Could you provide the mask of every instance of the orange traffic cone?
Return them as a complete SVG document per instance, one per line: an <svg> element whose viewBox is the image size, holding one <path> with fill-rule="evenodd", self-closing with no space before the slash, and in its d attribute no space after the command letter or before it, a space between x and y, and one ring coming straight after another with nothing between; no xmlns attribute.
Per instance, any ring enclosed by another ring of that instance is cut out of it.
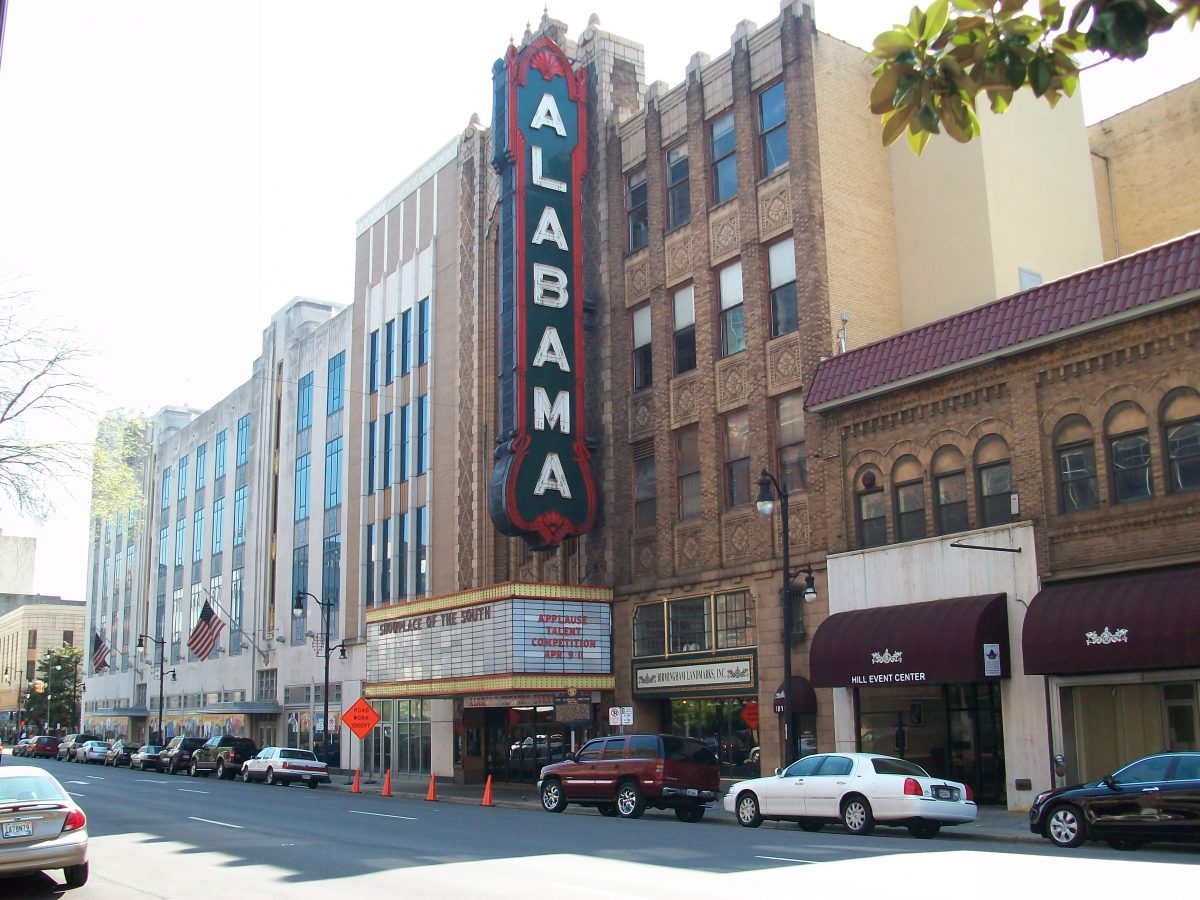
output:
<svg viewBox="0 0 1200 900"><path fill-rule="evenodd" d="M391 775L390 768L386 770L381 796L386 797L392 797L391 782Z"/></svg>
<svg viewBox="0 0 1200 900"><path fill-rule="evenodd" d="M351 790L350 792L355 794L360 793L360 770L356 768Z"/></svg>
<svg viewBox="0 0 1200 900"><path fill-rule="evenodd" d="M492 776L489 774L486 782L485 789L481 805L487 807L494 806L492 798Z"/></svg>
<svg viewBox="0 0 1200 900"><path fill-rule="evenodd" d="M437 801L436 788L436 774L431 772L430 780L426 798L426 801Z"/></svg>

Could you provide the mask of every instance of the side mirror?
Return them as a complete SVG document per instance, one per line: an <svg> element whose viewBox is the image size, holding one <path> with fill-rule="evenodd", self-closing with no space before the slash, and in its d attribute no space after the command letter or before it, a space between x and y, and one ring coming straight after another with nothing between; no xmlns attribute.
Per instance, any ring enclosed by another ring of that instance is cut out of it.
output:
<svg viewBox="0 0 1200 900"><path fill-rule="evenodd" d="M776 776L782 776L784 772L784 768L776 767L774 771Z"/></svg>
<svg viewBox="0 0 1200 900"><path fill-rule="evenodd" d="M1066 759L1064 755L1060 753L1053 757L1054 772L1056 776L1061 777L1065 776L1066 772Z"/></svg>
<svg viewBox="0 0 1200 900"><path fill-rule="evenodd" d="M1113 775L1109 774L1102 779L1102 783L1111 790L1120 790L1114 780Z"/></svg>

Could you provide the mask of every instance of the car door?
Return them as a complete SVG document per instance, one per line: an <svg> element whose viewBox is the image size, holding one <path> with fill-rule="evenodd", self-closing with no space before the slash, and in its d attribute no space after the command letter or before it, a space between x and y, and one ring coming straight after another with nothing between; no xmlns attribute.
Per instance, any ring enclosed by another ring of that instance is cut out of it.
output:
<svg viewBox="0 0 1200 900"><path fill-rule="evenodd" d="M1142 828L1153 828L1153 837L1164 840L1182 839L1187 840L1200 836L1200 754L1184 754L1175 758L1174 764L1165 781L1156 786L1149 786L1139 793L1142 809Z"/></svg>
<svg viewBox="0 0 1200 900"><path fill-rule="evenodd" d="M577 754L575 763L565 767L561 774L564 792L569 799L589 799L597 796L594 784L595 770L603 754L605 739L600 737L587 742Z"/></svg>
<svg viewBox="0 0 1200 900"><path fill-rule="evenodd" d="M595 791L594 796L602 798L615 797L618 777L622 773L623 767L621 762L625 757L627 738L623 736L607 737L601 759L593 766L593 782Z"/></svg>
<svg viewBox="0 0 1200 900"><path fill-rule="evenodd" d="M759 798L763 814L785 816L803 816L805 812L805 794L808 782L818 770L825 759L824 755L817 754L802 758L791 765L781 775L763 780Z"/></svg>
<svg viewBox="0 0 1200 900"><path fill-rule="evenodd" d="M1113 774L1086 803L1091 828L1098 836L1111 835L1136 838L1157 825L1163 787L1174 761L1170 756L1160 755L1140 759Z"/></svg>
<svg viewBox="0 0 1200 900"><path fill-rule="evenodd" d="M839 804L850 783L855 762L851 757L833 754L825 756L822 764L816 772L805 779L804 794L804 814L811 817L828 818L836 818L840 813Z"/></svg>

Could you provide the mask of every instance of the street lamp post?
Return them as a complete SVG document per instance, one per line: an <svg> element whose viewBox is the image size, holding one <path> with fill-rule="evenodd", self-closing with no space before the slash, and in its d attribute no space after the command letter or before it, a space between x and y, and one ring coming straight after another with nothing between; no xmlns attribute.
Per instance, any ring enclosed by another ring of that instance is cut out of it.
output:
<svg viewBox="0 0 1200 900"><path fill-rule="evenodd" d="M164 712L165 676L170 673L174 681L176 674L174 668L168 673L165 669L165 650L166 638L155 638L147 634L140 634L136 645L138 650L144 652L146 640L150 641L158 645L159 651L158 667L159 671L158 720L158 728L157 743L161 746L164 742L163 718Z"/></svg>
<svg viewBox="0 0 1200 900"><path fill-rule="evenodd" d="M811 565L807 563L793 572L790 566L790 531L788 489L764 468L761 472L758 480L759 490L756 505L760 514L768 517L772 515L775 503L772 488L780 504L783 574L783 583L780 594L783 617L782 643L783 651L783 683L784 748L783 765L785 769L793 760L795 745L792 733L794 713L792 692L793 592L793 580L801 574L805 574L804 601L809 602L816 598L815 581Z"/></svg>
<svg viewBox="0 0 1200 900"><path fill-rule="evenodd" d="M324 658L323 705L322 741L322 760L328 763L329 720L329 686L330 658L333 651L339 650L342 660L346 658L345 641L334 646L330 646L332 610L335 604L331 601L323 601L313 594L305 591L297 591L292 608L293 617L299 618L303 614L305 597L311 598L321 607L323 619L323 638L322 649L318 651Z"/></svg>

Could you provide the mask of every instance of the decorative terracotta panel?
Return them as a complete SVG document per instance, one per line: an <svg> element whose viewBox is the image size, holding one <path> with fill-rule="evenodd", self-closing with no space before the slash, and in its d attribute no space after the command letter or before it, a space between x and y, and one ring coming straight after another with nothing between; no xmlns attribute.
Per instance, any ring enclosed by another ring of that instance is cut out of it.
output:
<svg viewBox="0 0 1200 900"><path fill-rule="evenodd" d="M774 180L760 187L758 194L758 207L760 239L764 240L791 229L793 218L789 179L786 171Z"/></svg>
<svg viewBox="0 0 1200 900"><path fill-rule="evenodd" d="M702 568L706 563L704 549L704 527L702 523L697 525L677 526L675 532L675 567L677 571L682 571Z"/></svg>
<svg viewBox="0 0 1200 900"><path fill-rule="evenodd" d="M649 258L647 253L643 252L637 256L627 260L625 265L626 287L625 298L626 306L630 307L640 302L648 297L650 290Z"/></svg>
<svg viewBox="0 0 1200 900"><path fill-rule="evenodd" d="M676 428L698 421L697 380L695 373L687 376L673 378L670 383L671 411L671 427Z"/></svg>
<svg viewBox="0 0 1200 900"><path fill-rule="evenodd" d="M655 405L653 392L644 391L631 398L629 416L629 433L630 441L653 435L655 420Z"/></svg>
<svg viewBox="0 0 1200 900"><path fill-rule="evenodd" d="M749 559L754 555L753 528L757 512L740 511L725 516L722 521L722 561L727 564Z"/></svg>
<svg viewBox="0 0 1200 900"><path fill-rule="evenodd" d="M772 395L801 387L802 371L799 332L791 332L767 343L767 392Z"/></svg>
<svg viewBox="0 0 1200 900"><path fill-rule="evenodd" d="M632 549L632 558L631 563L632 575L635 580L652 577L657 573L657 539L652 537L633 541Z"/></svg>
<svg viewBox="0 0 1200 900"><path fill-rule="evenodd" d="M748 402L750 393L749 363L746 358L747 354L743 352L719 361L716 367L717 391L716 390L717 412L723 412L743 406Z"/></svg>
<svg viewBox="0 0 1200 900"><path fill-rule="evenodd" d="M710 254L712 263L715 264L737 255L740 250L740 226L738 202L734 200L717 211L710 220Z"/></svg>
<svg viewBox="0 0 1200 900"><path fill-rule="evenodd" d="M669 286L692 277L692 260L690 227L686 226L681 228L668 237L665 244L666 270L666 281Z"/></svg>

